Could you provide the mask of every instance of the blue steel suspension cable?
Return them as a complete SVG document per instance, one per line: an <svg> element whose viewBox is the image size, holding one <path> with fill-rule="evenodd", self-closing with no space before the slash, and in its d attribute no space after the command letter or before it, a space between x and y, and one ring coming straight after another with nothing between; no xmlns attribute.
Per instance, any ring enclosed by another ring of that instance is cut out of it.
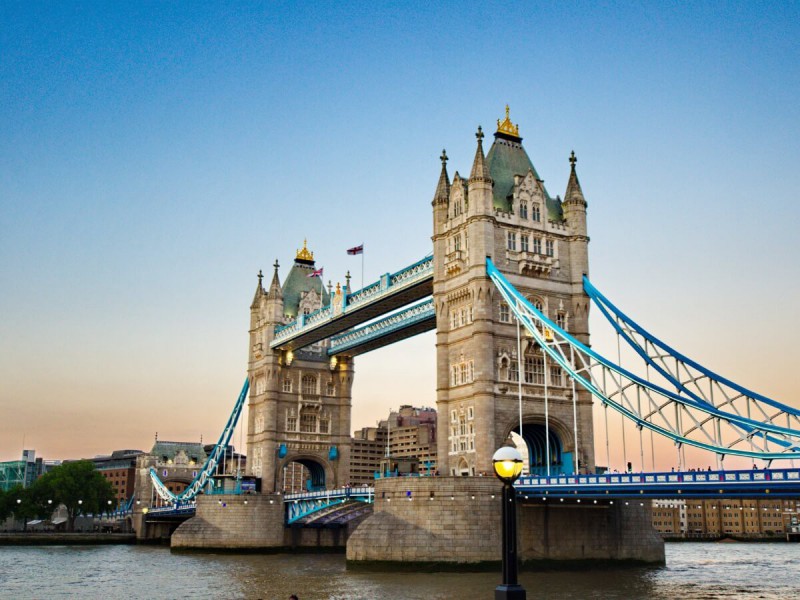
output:
<svg viewBox="0 0 800 600"><path fill-rule="evenodd" d="M711 444L687 438L655 423L642 418L631 410L611 399L598 387L572 368L569 364L545 339L532 320L532 316L543 325L597 364L619 376L624 376L633 385L664 398L673 404L683 406L685 410L691 409L711 415L717 419L733 424L747 425L756 429L776 432L790 436L800 436L800 432L768 423L763 423L721 411L708 404L678 395L646 381L609 361L580 342L547 318L511 285L487 257L487 272L515 314L537 341L556 362L588 391L638 425L645 427L675 441L718 453L767 459L788 458L787 453L755 452Z"/></svg>
<svg viewBox="0 0 800 600"><path fill-rule="evenodd" d="M208 456L202 469L187 488L181 494L177 495L168 490L158 476L154 468L150 469L149 474L156 491L161 498L174 504L192 500L202 489L208 481L215 469L234 431L242 410L249 388L249 377L244 382L243 387L217 443Z"/></svg>

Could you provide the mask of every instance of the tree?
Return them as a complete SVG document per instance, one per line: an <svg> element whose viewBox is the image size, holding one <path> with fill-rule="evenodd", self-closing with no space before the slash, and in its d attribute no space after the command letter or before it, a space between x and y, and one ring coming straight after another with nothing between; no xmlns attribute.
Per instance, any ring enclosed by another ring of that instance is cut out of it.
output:
<svg viewBox="0 0 800 600"><path fill-rule="evenodd" d="M11 515L11 511L10 507L8 503L8 493L1 488L0 489L0 525Z"/></svg>
<svg viewBox="0 0 800 600"><path fill-rule="evenodd" d="M36 495L42 502L52 498L54 507L62 503L66 508L68 519L68 531L74 531L75 518L80 515L89 513L98 514L107 509L109 500L114 501L115 497L112 486L94 467L90 461L77 461L61 464L42 476L36 483Z"/></svg>
<svg viewBox="0 0 800 600"><path fill-rule="evenodd" d="M27 526L28 520L39 516L39 508L33 500L30 489L23 488L21 485L17 485L7 493L6 501L14 518L23 521L23 530L27 531Z"/></svg>

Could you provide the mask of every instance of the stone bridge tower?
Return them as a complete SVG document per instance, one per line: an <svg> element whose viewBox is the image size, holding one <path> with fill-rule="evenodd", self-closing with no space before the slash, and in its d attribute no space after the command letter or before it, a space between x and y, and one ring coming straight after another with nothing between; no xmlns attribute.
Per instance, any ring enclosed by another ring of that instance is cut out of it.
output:
<svg viewBox="0 0 800 600"><path fill-rule="evenodd" d="M327 341L294 351L270 350L275 328L329 304L331 290L325 290L320 277L315 275L314 256L303 243L282 286L278 274L279 264L275 261L273 278L268 290L263 289L261 272L251 309L249 360L248 375L250 379L249 413L247 443L247 473L262 478L262 491L269 493L283 490L282 468L294 462L306 467L309 478L304 487L318 489L337 487L347 483L349 475L351 390L353 378L352 358L329 359L326 353Z"/></svg>
<svg viewBox="0 0 800 600"><path fill-rule="evenodd" d="M585 201L576 172L574 152L570 158L571 170L564 199L551 197L521 143L518 126L511 123L507 106L505 118L498 126L489 154L484 157L482 129L478 127L476 152L468 179L456 172L451 183L446 167L447 153L442 154L442 170L433 200L434 294L437 318L437 403L439 423L438 461L443 475L472 475L492 472L491 457L513 431L519 433L518 377L523 379L523 433L534 474L546 471L545 382L547 391L551 473L572 472L575 456L572 392L570 380L522 329L521 356L517 352L516 322L512 312L486 274L485 261L487 255L519 291L547 315L584 343L589 343L588 314L589 301L582 288L582 275L588 272L588 243ZM586 391L577 390L578 453L581 471L594 470L592 399Z"/></svg>

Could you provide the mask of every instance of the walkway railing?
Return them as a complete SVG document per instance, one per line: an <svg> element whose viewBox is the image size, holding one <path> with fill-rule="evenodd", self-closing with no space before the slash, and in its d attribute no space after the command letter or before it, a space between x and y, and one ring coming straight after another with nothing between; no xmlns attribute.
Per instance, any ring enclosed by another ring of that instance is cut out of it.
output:
<svg viewBox="0 0 800 600"><path fill-rule="evenodd" d="M269 347L275 348L298 336L308 332L321 325L355 311L365 306L398 293L433 277L433 257L429 256L392 274L388 273L384 275L376 282L370 284L352 293L347 293L340 309L334 310L333 304L306 315L301 315L293 322L275 327L275 336Z"/></svg>
<svg viewBox="0 0 800 600"><path fill-rule="evenodd" d="M782 497L800 495L800 469L788 469L668 472L652 473L608 473L600 475L562 475L546 477L532 476L523 476L514 484L521 494L603 497L629 497L642 496L662 498L703 497L735 497L739 496L758 497L773 496Z"/></svg>
<svg viewBox="0 0 800 600"><path fill-rule="evenodd" d="M435 319L435 312L433 299L429 299L370 324L332 337L328 355L334 355L365 344L378 339L406 329L418 323L428 320Z"/></svg>

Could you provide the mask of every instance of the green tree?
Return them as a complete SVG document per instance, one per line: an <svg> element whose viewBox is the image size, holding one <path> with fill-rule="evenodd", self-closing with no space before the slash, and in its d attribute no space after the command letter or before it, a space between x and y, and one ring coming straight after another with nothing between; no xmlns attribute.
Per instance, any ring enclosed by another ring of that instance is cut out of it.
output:
<svg viewBox="0 0 800 600"><path fill-rule="evenodd" d="M23 520L23 529L27 531L27 526L28 520L39 516L39 508L34 501L30 489L23 488L20 484L8 491L6 502L10 505L10 510L16 520Z"/></svg>
<svg viewBox="0 0 800 600"><path fill-rule="evenodd" d="M0 525L2 525L7 518L11 515L10 507L8 503L8 493L1 488L0 489Z"/></svg>
<svg viewBox="0 0 800 600"><path fill-rule="evenodd" d="M74 531L75 518L82 514L99 514L107 509L109 499L113 502L115 498L112 486L94 467L90 461L78 461L61 464L45 474L36 483L38 501L52 499L55 506L62 504L66 507L68 519L68 531Z"/></svg>

